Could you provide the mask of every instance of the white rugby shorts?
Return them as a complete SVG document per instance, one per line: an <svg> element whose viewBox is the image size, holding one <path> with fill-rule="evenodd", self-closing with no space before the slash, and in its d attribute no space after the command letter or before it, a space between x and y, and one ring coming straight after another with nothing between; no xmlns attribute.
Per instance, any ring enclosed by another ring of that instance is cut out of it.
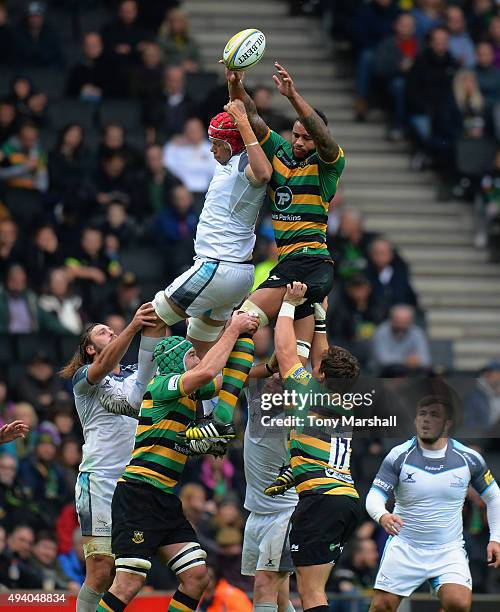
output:
<svg viewBox="0 0 500 612"><path fill-rule="evenodd" d="M253 284L254 274L254 265L249 263L234 263L198 258L192 267L172 282L165 290L165 295L171 299L174 303L191 317L200 318L203 314L216 321L225 321L229 319L234 309L242 303L249 293Z"/></svg>
<svg viewBox="0 0 500 612"><path fill-rule="evenodd" d="M437 593L443 584L460 584L472 590L472 582L467 555L463 543L459 542L440 547L433 548L417 547L395 535L388 539L385 546L376 578L374 588L404 597L408 597L427 580L432 589Z"/></svg>
<svg viewBox="0 0 500 612"><path fill-rule="evenodd" d="M114 479L104 478L103 476L87 472L79 472L75 488L75 493L76 509L81 529L82 536L111 536L111 508L112 500L117 481Z"/></svg>
<svg viewBox="0 0 500 612"><path fill-rule="evenodd" d="M283 511L267 514L250 513L245 526L244 538L242 554L242 566L241 571L242 575L254 576L257 570L277 572L293 572L294 568L291 557L289 539L290 519L295 507Z"/></svg>

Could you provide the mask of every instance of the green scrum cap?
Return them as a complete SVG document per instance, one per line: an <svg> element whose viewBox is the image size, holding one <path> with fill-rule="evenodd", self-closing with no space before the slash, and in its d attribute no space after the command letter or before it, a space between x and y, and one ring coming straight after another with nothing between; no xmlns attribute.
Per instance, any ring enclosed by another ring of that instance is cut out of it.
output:
<svg viewBox="0 0 500 612"><path fill-rule="evenodd" d="M160 374L168 374L172 373L181 374L186 371L185 357L187 353L193 346L190 341L180 336L171 336L164 339L157 344L153 354L153 359L157 359L156 360Z"/></svg>

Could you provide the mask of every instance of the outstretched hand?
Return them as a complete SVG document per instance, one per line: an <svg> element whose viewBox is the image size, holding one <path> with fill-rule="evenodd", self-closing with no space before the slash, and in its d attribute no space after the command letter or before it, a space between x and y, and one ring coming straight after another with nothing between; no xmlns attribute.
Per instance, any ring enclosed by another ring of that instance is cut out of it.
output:
<svg viewBox="0 0 500 612"><path fill-rule="evenodd" d="M224 106L224 110L229 113L229 114L237 126L241 122L247 119L247 116L244 104L241 100L233 100L228 103Z"/></svg>
<svg viewBox="0 0 500 612"><path fill-rule="evenodd" d="M21 437L24 438L29 431L29 426L20 420L16 420L8 424L6 424L0 428L0 444L6 443Z"/></svg>
<svg viewBox="0 0 500 612"><path fill-rule="evenodd" d="M302 304L306 301L305 294L307 290L307 285L298 281L294 281L293 284L288 284L286 292L283 301L291 304L295 306L298 306Z"/></svg>
<svg viewBox="0 0 500 612"><path fill-rule="evenodd" d="M225 66L224 60L220 59L218 64L223 64L225 67L225 76L227 81L231 84L237 85L243 81L245 75L244 71L237 71L231 70Z"/></svg>
<svg viewBox="0 0 500 612"><path fill-rule="evenodd" d="M275 75L272 77L280 94L288 98L293 98L296 94L296 90L292 78L286 69L277 62L275 62L275 66L279 76Z"/></svg>

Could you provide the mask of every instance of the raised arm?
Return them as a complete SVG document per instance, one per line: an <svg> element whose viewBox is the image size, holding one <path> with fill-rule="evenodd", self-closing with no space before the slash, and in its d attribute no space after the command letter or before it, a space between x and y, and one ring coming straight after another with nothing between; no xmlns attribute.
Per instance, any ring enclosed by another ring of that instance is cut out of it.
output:
<svg viewBox="0 0 500 612"><path fill-rule="evenodd" d="M246 91L243 83L244 73L232 71L226 69L226 78L228 86L230 100L241 100L244 104L250 125L258 140L261 141L267 135L269 128L263 120L258 114L255 104L250 96Z"/></svg>
<svg viewBox="0 0 500 612"><path fill-rule="evenodd" d="M324 354L328 351L328 342L326 326L326 313L328 309L328 298L325 298L322 304L316 303L314 305L315 329L312 343L310 356L313 372L319 368Z"/></svg>
<svg viewBox="0 0 500 612"><path fill-rule="evenodd" d="M240 133L246 148L249 164L245 169L245 173L249 181L254 185L258 186L266 184L271 178L273 170L271 165L258 141L256 136L250 124L243 102L240 100L232 100L224 108L232 117Z"/></svg>
<svg viewBox="0 0 500 612"><path fill-rule="evenodd" d="M317 151L321 159L326 162L334 162L338 158L340 150L339 146L335 141L330 131L316 111L312 107L296 90L293 81L291 77L285 68L276 62L275 65L279 76L273 74L273 79L281 95L287 97L297 114L300 121L315 143Z"/></svg>
<svg viewBox="0 0 500 612"><path fill-rule="evenodd" d="M307 285L295 281L292 285L288 285L286 293L284 297L282 306L278 314L275 329L275 351L281 375L284 378L294 366L301 363L297 351L297 343L294 328L294 321L295 307L303 303L305 300L304 296L307 289Z"/></svg>
<svg viewBox="0 0 500 612"><path fill-rule="evenodd" d="M155 327L156 317L154 309L151 303L146 303L139 308L130 324L111 342L98 354L90 365L87 372L87 379L90 384L96 384L117 367L135 335L145 326Z"/></svg>

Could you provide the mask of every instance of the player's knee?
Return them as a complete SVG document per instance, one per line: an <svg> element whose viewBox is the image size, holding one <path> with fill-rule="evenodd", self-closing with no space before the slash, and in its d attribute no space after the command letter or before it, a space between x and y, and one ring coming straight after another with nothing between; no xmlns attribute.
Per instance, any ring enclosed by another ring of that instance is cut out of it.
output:
<svg viewBox="0 0 500 612"><path fill-rule="evenodd" d="M258 306L250 300L245 300L239 310L244 312L255 313L259 316L259 328L264 327L269 323L269 319L266 313Z"/></svg>
<svg viewBox="0 0 500 612"><path fill-rule="evenodd" d="M223 329L223 326L216 326L210 325L198 318L189 318L188 324L187 335L192 339L204 342L214 342L218 339L220 334Z"/></svg>
<svg viewBox="0 0 500 612"><path fill-rule="evenodd" d="M152 302L156 315L162 320L163 324L171 326L183 320L187 317L181 315L175 311L166 296L164 291L159 291L155 296Z"/></svg>
<svg viewBox="0 0 500 612"><path fill-rule="evenodd" d="M106 591L109 588L113 581L114 571L114 561L113 557L108 555L93 554L86 559L86 581L88 586L98 593Z"/></svg>
<svg viewBox="0 0 500 612"><path fill-rule="evenodd" d="M201 596L209 584L209 578L206 566L204 564L177 575L179 580L187 594L195 598L197 598Z"/></svg>
<svg viewBox="0 0 500 612"><path fill-rule="evenodd" d="M471 607L470 601L464 599L459 595L452 595L454 596L447 597L445 602L443 600L443 607L446 612L469 612Z"/></svg>
<svg viewBox="0 0 500 612"><path fill-rule="evenodd" d="M269 597L273 596L276 597L279 585L275 577L269 572L257 571L255 576L254 587L254 598L258 601L270 601Z"/></svg>
<svg viewBox="0 0 500 612"><path fill-rule="evenodd" d="M370 607L369 612L393 612L394 608L391 598L383 594L376 593L373 599Z"/></svg>

